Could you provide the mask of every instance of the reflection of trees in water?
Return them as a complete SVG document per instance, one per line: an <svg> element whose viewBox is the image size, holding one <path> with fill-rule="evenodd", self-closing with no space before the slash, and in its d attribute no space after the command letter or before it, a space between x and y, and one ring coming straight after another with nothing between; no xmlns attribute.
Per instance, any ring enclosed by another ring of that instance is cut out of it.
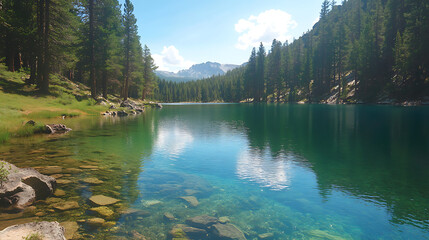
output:
<svg viewBox="0 0 429 240"><path fill-rule="evenodd" d="M292 152L306 160L311 168L316 174L320 192L324 197L328 197L332 189L344 190L365 199L371 198L385 205L392 212L395 222L407 222L411 219L426 221L429 214L429 191L429 181L428 177L429 167L428 159L429 153L429 114L422 108L409 109L379 106L337 106L315 105L264 105L246 105L234 113L242 122L251 148L263 151L269 148L274 162L283 152ZM248 158L257 166L261 164L260 158Z"/></svg>
<svg viewBox="0 0 429 240"><path fill-rule="evenodd" d="M103 179L104 183L101 188L114 190L120 192L121 198L126 202L131 203L137 200L140 194L137 184L138 179L144 165L143 159L147 159L152 153L157 120L157 113L154 111L148 111L142 115L132 116L123 118L115 117L111 117L82 120L82 122L85 126L83 131L76 131L67 142L76 156L82 159L91 159L96 161L95 163L104 169L99 177ZM120 189L115 189L115 187L120 187Z"/></svg>

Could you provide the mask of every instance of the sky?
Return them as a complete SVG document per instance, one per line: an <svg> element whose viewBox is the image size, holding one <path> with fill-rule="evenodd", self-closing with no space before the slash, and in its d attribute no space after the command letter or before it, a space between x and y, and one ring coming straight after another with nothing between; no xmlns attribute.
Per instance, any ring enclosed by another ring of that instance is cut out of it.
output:
<svg viewBox="0 0 429 240"><path fill-rule="evenodd" d="M176 72L190 67L194 64L210 61L225 64L240 64L247 63L252 47L258 47L262 41L268 53L272 40L276 39L282 42L291 41L311 29L318 19L322 0L215 0L158 0L154 1L142 0L132 0L134 7L134 13L137 19L138 32L141 37L142 46L147 45L150 49L156 64L160 70ZM119 1L122 5L124 0Z"/></svg>

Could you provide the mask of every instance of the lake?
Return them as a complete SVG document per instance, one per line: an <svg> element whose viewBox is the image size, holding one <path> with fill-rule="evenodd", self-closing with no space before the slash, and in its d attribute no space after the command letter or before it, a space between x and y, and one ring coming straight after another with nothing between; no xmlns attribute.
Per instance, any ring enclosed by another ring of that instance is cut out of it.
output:
<svg viewBox="0 0 429 240"><path fill-rule="evenodd" d="M182 224L190 217L208 215L228 221L242 231L248 239L429 239L429 107L413 107L346 105L250 104L172 104L160 109L152 109L139 116L123 118L111 118L90 117L63 121L74 131L62 136L37 136L15 139L0 147L0 159L13 163L19 167L35 167L42 172L56 174L59 189L65 192L35 204L36 208L21 214L0 214L0 227L24 221L37 220L78 222L79 230L74 234L85 239L136 239L143 234L148 239L169 239L169 231L177 224ZM114 212L105 219L104 227L93 227L84 220L100 216L91 209L90 197L99 194L115 198L121 201L107 207ZM77 201L81 208L67 211L55 211L51 205L65 200Z"/></svg>

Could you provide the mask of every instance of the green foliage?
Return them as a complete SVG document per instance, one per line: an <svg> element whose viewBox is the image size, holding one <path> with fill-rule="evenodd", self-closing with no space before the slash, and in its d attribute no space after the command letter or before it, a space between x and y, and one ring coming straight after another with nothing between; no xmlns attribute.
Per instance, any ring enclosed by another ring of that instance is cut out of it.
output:
<svg viewBox="0 0 429 240"><path fill-rule="evenodd" d="M244 99L297 102L306 99L312 102L319 102L335 94L339 96L338 101L353 102L359 101L374 102L385 96L399 100L418 100L428 96L429 90L429 28L429 1L373 0L364 1L360 0L342 1L341 5L325 0L322 4L319 21L314 25L313 29L291 43L282 44L275 39L266 58L262 51L253 49L248 63L239 70L240 76L231 74L188 83L172 83L160 81L156 99L163 101L239 101ZM347 100L347 93L351 92L354 88L355 95ZM347 84L354 79L356 83L347 89ZM242 94L235 94L238 88Z"/></svg>
<svg viewBox="0 0 429 240"><path fill-rule="evenodd" d="M18 129L14 134L14 136L19 137L25 137L33 135L38 133L42 133L46 132L46 128L44 124L38 123L37 122L34 126L30 125L26 125Z"/></svg>
<svg viewBox="0 0 429 240"><path fill-rule="evenodd" d="M43 238L41 234L39 233L33 233L24 238L24 240L43 240Z"/></svg>
<svg viewBox="0 0 429 240"><path fill-rule="evenodd" d="M2 143L8 141L10 137L10 133L9 133L8 129L4 128L0 128L0 143Z"/></svg>
<svg viewBox="0 0 429 240"><path fill-rule="evenodd" d="M11 169L11 165L5 162L1 161L0 162L0 185L3 185L3 181L4 182L8 179L8 175L9 175Z"/></svg>

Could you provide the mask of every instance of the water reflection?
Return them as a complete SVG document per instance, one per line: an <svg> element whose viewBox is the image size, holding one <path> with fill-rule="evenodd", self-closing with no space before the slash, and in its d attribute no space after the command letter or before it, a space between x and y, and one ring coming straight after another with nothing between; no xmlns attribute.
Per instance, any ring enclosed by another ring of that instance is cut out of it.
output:
<svg viewBox="0 0 429 240"><path fill-rule="evenodd" d="M167 233L173 225L184 222L187 217L208 214L218 217L228 216L232 222L245 232L248 239L257 239L259 234L270 233L273 239L333 239L337 238L425 239L429 233L429 132L429 111L425 108L407 108L363 106L283 105L241 105L167 106L160 111L149 111L137 118L95 118L70 123L76 130L65 136L22 139L0 149L0 159L13 162L22 167L40 167L57 165L65 169L59 179L72 181L77 184L60 184L59 188L67 192L64 198L78 201L82 209L65 213L56 212L43 217L42 220L75 221L95 216L86 210L91 207L88 198L93 194L101 194L120 199L120 204L111 207L116 214L110 221L116 221L115 232L104 229L94 230L81 223L80 231L89 239L114 239L119 236L131 239L135 230L151 239L168 239ZM196 207L189 207L181 197L189 195L196 197L200 204ZM81 181L89 177L94 177L104 182L98 186ZM178 219L172 222L164 219L164 212L172 213ZM41 211L50 207L41 203L36 207ZM79 168L83 165L96 165L93 169Z"/></svg>
<svg viewBox="0 0 429 240"><path fill-rule="evenodd" d="M262 151L258 150L247 150L242 152L237 159L237 174L239 178L258 183L261 187L265 187L274 190L282 190L289 187L292 176L291 160L293 159L293 155L287 155L283 153L278 154L276 157L272 157L269 148L267 148Z"/></svg>
<svg viewBox="0 0 429 240"><path fill-rule="evenodd" d="M157 149L157 151L161 151L167 153L169 157L175 159L188 147L193 143L194 139L190 132L183 128L173 124L174 125L162 126L157 131L155 146Z"/></svg>

